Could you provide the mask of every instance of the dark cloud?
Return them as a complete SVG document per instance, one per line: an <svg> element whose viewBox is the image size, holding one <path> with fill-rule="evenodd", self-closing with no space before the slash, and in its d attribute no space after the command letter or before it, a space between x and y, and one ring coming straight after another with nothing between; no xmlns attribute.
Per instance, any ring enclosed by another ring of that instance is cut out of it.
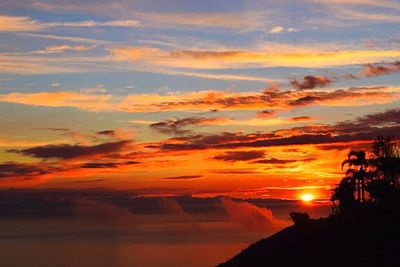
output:
<svg viewBox="0 0 400 267"><path fill-rule="evenodd" d="M352 88L333 90L335 91L321 91L289 90L283 91L269 88L264 90L261 94L255 93L246 95L242 94L234 95L227 95L223 93L219 93L213 92L194 99L188 99L180 101L163 102L155 104L155 108L162 110L189 109L209 109L211 108L226 109L284 109L291 108L295 106L306 106L318 104L325 105L348 105L353 103L357 103L361 101L365 102L369 101L375 103L379 101L389 102L390 97L392 97L392 93L381 90L386 87L376 87L370 88L364 87L357 91Z"/></svg>
<svg viewBox="0 0 400 267"><path fill-rule="evenodd" d="M71 131L71 129L65 128L56 128L50 127L48 128L37 128L35 129L41 130L45 130L58 132L62 132Z"/></svg>
<svg viewBox="0 0 400 267"><path fill-rule="evenodd" d="M313 117L307 116L300 116L298 117L294 117L290 119L293 121L297 121L299 122L304 121L308 121L313 120Z"/></svg>
<svg viewBox="0 0 400 267"><path fill-rule="evenodd" d="M189 130L185 128L188 127L196 125L206 125L215 123L223 121L225 121L225 119L219 118L211 118L191 117L187 117L189 118L177 119L173 119L160 122L154 123L150 125L150 128L154 129L162 133L166 134L179 135L186 134L192 131Z"/></svg>
<svg viewBox="0 0 400 267"><path fill-rule="evenodd" d="M333 82L339 80L352 80L359 79L365 77L372 77L391 74L400 72L400 61L395 61L397 62L374 64L365 64L359 74L354 74L348 73L343 75L330 77L308 75L303 77L303 81L299 81L293 77L290 81L290 83L294 89L300 90L313 89L319 87L324 87L329 85Z"/></svg>
<svg viewBox="0 0 400 267"><path fill-rule="evenodd" d="M282 165L294 163L299 162L307 162L315 160L315 158L300 159L294 160L285 160L274 158L270 158L272 159L264 159L256 161L253 163L268 164L273 164Z"/></svg>
<svg viewBox="0 0 400 267"><path fill-rule="evenodd" d="M375 133L373 132L380 133L379 135L385 135L394 137L398 136L400 132L396 132L400 125L400 109L393 109L382 112L373 114L371 114L359 117L352 121L347 121L341 122L331 126L332 130L340 134L353 134L355 133L360 134Z"/></svg>
<svg viewBox="0 0 400 267"><path fill-rule="evenodd" d="M132 161L129 161L125 162L95 162L85 163L79 166L82 168L91 168L95 169L100 168L118 168L118 167L126 165L138 164L141 162Z"/></svg>
<svg viewBox="0 0 400 267"><path fill-rule="evenodd" d="M299 160L284 160L273 158L269 159L265 159L256 161L253 163L268 164L285 164L294 163L298 161Z"/></svg>
<svg viewBox="0 0 400 267"><path fill-rule="evenodd" d="M104 131L100 131L96 132L96 135L101 135L114 137L116 133L115 132L114 130L102 130Z"/></svg>
<svg viewBox="0 0 400 267"><path fill-rule="evenodd" d="M0 178L9 178L22 177L26 177L45 174L52 172L51 168L42 166L41 164L31 164L19 163L11 162L7 162L5 163L0 163Z"/></svg>
<svg viewBox="0 0 400 267"><path fill-rule="evenodd" d="M85 163L81 165L81 168L116 168L120 166L120 164L118 163Z"/></svg>
<svg viewBox="0 0 400 267"><path fill-rule="evenodd" d="M374 114L370 114L359 118L358 117L357 122L361 124L372 125L385 125L400 124L400 109L391 109L393 110L388 110L384 112Z"/></svg>
<svg viewBox="0 0 400 267"><path fill-rule="evenodd" d="M369 143L359 143L348 145L350 144L344 143L338 143L328 144L318 145L317 148L321 150L327 151L336 150L342 151L343 150L349 150L349 148L352 150L369 150L370 148L370 141L367 142Z"/></svg>
<svg viewBox="0 0 400 267"><path fill-rule="evenodd" d="M181 176L177 176L161 178L161 179L168 180L187 180L198 179L202 177L202 175L183 175Z"/></svg>
<svg viewBox="0 0 400 267"><path fill-rule="evenodd" d="M214 159L225 161L247 161L264 157L265 153L264 151L228 151L223 154L215 156Z"/></svg>
<svg viewBox="0 0 400 267"><path fill-rule="evenodd" d="M260 140L256 140L252 141L253 137L259 135L257 133L245 135L239 133L237 136L239 138L235 141L223 139L223 135L204 135L202 139L197 136L194 140L189 136L185 138L185 142L181 143L162 143L161 148L165 150L191 150L213 148L223 148L227 149L231 148L250 147L267 147L271 146L310 144L316 144L328 142L332 142L339 139L334 137L330 134L308 134L296 136L276 138L274 139L261 138ZM209 143L205 142L205 140L214 138L221 141L220 143L215 142L213 143ZM244 139L249 136L248 140Z"/></svg>
<svg viewBox="0 0 400 267"><path fill-rule="evenodd" d="M51 158L66 159L72 159L76 158L97 156L104 155L111 153L119 152L127 147L132 144L132 141L124 140L122 141L112 142L95 145L91 146L75 145L64 144L33 147L31 148L19 150L16 149L10 150L7 151L17 153L28 156L45 159Z"/></svg>
<svg viewBox="0 0 400 267"><path fill-rule="evenodd" d="M224 142L220 144L208 144L204 142L197 142L188 138L185 143L175 144L177 143L163 143L160 145L161 149L168 150L194 150L212 148L224 149L245 148L245 147L258 148L276 146L294 145L317 144L340 142L347 142L363 140L373 140L377 135L392 136L397 136L400 131L400 125L395 127L384 127L382 128L374 127L367 131L359 133L345 134L341 134L337 135L332 133L322 134L303 134L271 139L263 139L254 141ZM211 136L207 136L204 138L208 138ZM196 140L199 141L198 137Z"/></svg>
<svg viewBox="0 0 400 267"><path fill-rule="evenodd" d="M224 149L244 148L246 147L257 148L275 146L293 145L314 144L322 144L338 142L347 142L363 140L372 140L378 135L398 137L400 133L400 109L392 109L384 112L363 116L351 121L346 121L330 125L309 125L306 127L297 127L279 130L272 132L257 132L248 134L240 133L203 134L194 135L190 135L178 138L173 138L160 143L158 147L164 150L192 150L213 148ZM222 160L240 158L240 154L224 154L218 157Z"/></svg>
<svg viewBox="0 0 400 267"><path fill-rule="evenodd" d="M209 147L214 147L220 145L232 143L237 142L242 142L260 139L267 138L276 136L272 133L263 133L249 134L226 132L216 134L201 134L191 135L173 138L167 140L158 144L147 145L148 148L160 148L166 150L184 149L185 150L201 149Z"/></svg>
<svg viewBox="0 0 400 267"><path fill-rule="evenodd" d="M139 164L141 162L133 161L126 161L124 162L92 162L74 165L68 166L61 166L57 163L22 163L10 162L0 163L0 178L36 178L42 175L49 174L54 174L70 170L74 170L83 168L94 169L113 168L117 168L123 166L135 164Z"/></svg>
<svg viewBox="0 0 400 267"><path fill-rule="evenodd" d="M336 79L352 80L357 80L361 78L357 75L349 73L345 73L347 74L340 75L339 79L338 77L333 77Z"/></svg>
<svg viewBox="0 0 400 267"><path fill-rule="evenodd" d="M94 180L79 180L69 181L66 183L96 183L106 181L103 179L96 179Z"/></svg>
<svg viewBox="0 0 400 267"><path fill-rule="evenodd" d="M262 172L255 171L254 169L217 169L215 170L210 170L210 172L218 174L257 174Z"/></svg>
<svg viewBox="0 0 400 267"><path fill-rule="evenodd" d="M276 111L270 110L263 110L265 111L258 112L257 115L258 118L270 118L274 117L277 113Z"/></svg>
<svg viewBox="0 0 400 267"><path fill-rule="evenodd" d="M366 64L361 72L362 77L363 76L371 77L385 75L400 72L400 61L396 61L398 62L379 64Z"/></svg>
<svg viewBox="0 0 400 267"><path fill-rule="evenodd" d="M235 107L246 107L265 104L272 100L269 96L265 95L254 95L232 96L225 96L222 94L217 94L210 97L208 94L206 97L195 99L173 102L164 102L157 105L158 108L167 110L172 108L189 107L205 107L209 108L211 107L215 107L219 109L223 109Z"/></svg>
<svg viewBox="0 0 400 267"><path fill-rule="evenodd" d="M316 96L306 95L308 96L301 97L290 102L289 103L290 105L295 106L303 106L310 105L318 101L318 100L322 100L322 98L317 96Z"/></svg>
<svg viewBox="0 0 400 267"><path fill-rule="evenodd" d="M315 76L307 75L306 77L305 75L302 82L297 81L299 80L293 79L290 82L290 83L293 87L299 90L313 89L317 87L324 87L328 85L332 82L331 79L321 76Z"/></svg>
<svg viewBox="0 0 400 267"><path fill-rule="evenodd" d="M305 95L297 98L293 100L289 100L288 104L291 106L307 106L315 104L333 103L335 102L339 103L346 99L349 101L353 99L360 99L364 98L366 100L376 98L381 98L388 95L379 90L384 88L382 87L366 88L362 88L358 88L361 90L355 90L355 88L351 88L346 90L340 89L328 92L309 92Z"/></svg>

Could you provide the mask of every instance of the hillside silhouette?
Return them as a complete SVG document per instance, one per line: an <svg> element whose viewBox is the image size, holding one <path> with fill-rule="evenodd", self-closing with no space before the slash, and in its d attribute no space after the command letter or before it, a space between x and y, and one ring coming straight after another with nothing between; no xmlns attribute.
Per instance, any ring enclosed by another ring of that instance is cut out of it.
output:
<svg viewBox="0 0 400 267"><path fill-rule="evenodd" d="M399 250L400 246L400 151L398 143L389 138L377 137L373 144L371 152L359 151L350 151L347 158L342 164L342 168L347 167L346 175L332 191L331 199L333 206L332 214L328 218L314 219L309 219L308 214L294 212L290 214L294 224L271 236L255 243L228 261L217 266L220 267L282 266L400 266Z"/></svg>

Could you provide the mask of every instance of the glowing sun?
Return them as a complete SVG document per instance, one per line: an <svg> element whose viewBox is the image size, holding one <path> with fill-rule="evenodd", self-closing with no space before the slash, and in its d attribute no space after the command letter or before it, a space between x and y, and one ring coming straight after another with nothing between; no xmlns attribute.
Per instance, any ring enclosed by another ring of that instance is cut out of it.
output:
<svg viewBox="0 0 400 267"><path fill-rule="evenodd" d="M314 200L314 195L313 195L309 193L306 193L302 195L301 194L300 199L304 202L312 202L310 201Z"/></svg>

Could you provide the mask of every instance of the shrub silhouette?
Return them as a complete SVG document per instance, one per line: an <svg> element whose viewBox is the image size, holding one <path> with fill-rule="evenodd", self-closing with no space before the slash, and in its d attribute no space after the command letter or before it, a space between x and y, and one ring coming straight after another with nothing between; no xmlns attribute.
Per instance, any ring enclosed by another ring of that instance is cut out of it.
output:
<svg viewBox="0 0 400 267"><path fill-rule="evenodd" d="M334 209L335 213L341 213L339 212L345 213L349 212L352 210L356 203L354 195L355 187L355 181L353 178L345 177L333 190L333 192L330 200L331 200L334 205ZM336 206L335 202L339 202L339 206Z"/></svg>
<svg viewBox="0 0 400 267"><path fill-rule="evenodd" d="M290 215L291 219L294 223L296 225L303 225L307 224L308 221L309 223L310 218L309 214L305 212L306 213L296 212L292 212L288 215Z"/></svg>

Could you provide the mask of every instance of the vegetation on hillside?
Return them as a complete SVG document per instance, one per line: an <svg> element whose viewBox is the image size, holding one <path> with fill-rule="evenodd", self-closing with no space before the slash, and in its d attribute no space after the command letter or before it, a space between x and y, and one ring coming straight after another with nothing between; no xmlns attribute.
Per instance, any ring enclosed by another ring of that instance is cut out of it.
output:
<svg viewBox="0 0 400 267"><path fill-rule="evenodd" d="M366 210L379 209L385 212L391 212L398 211L400 207L400 148L399 144L389 137L380 137L376 138L372 145L372 152L358 151L350 151L346 159L342 164L342 168L347 167L346 175L334 189L331 198L333 205L335 215L349 216L356 215L359 211Z"/></svg>

